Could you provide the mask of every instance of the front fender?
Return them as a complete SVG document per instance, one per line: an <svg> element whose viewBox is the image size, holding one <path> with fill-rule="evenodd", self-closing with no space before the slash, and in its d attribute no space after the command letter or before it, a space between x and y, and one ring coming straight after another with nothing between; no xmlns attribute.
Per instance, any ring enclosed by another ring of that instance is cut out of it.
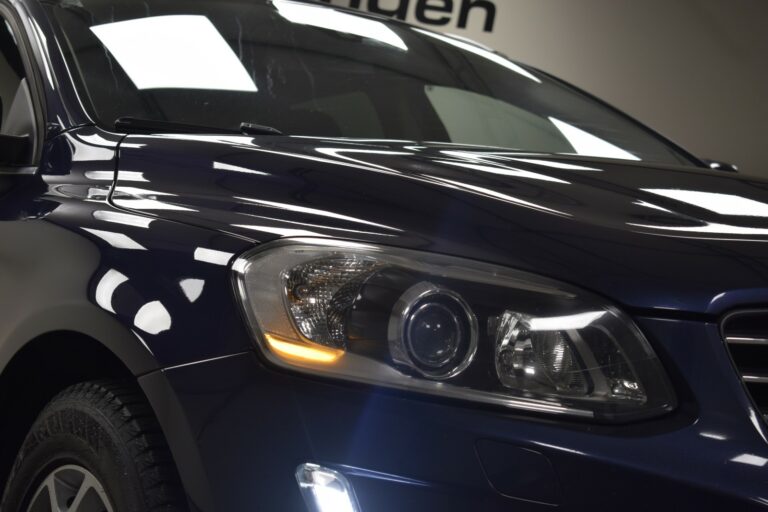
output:
<svg viewBox="0 0 768 512"><path fill-rule="evenodd" d="M236 254L251 247L253 243L200 228L124 213L103 202L46 194L50 212L30 218L7 219L0 222L0 329L0 369L4 368L24 345L42 335L57 331L78 332L99 341L120 358L135 376L158 369L208 359L245 350L250 342L233 295L229 262Z"/></svg>

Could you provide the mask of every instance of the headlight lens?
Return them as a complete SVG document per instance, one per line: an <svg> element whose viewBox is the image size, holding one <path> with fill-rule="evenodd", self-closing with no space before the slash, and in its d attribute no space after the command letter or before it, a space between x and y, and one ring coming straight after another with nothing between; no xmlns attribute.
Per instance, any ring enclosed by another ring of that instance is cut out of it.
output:
<svg viewBox="0 0 768 512"><path fill-rule="evenodd" d="M277 243L243 256L235 265L237 287L253 332L265 356L276 365L309 373L375 385L505 406L511 408L611 421L625 421L652 416L670 410L676 402L664 370L646 339L627 316L594 295L548 279L500 267L451 257L369 245L321 240L299 240Z"/></svg>

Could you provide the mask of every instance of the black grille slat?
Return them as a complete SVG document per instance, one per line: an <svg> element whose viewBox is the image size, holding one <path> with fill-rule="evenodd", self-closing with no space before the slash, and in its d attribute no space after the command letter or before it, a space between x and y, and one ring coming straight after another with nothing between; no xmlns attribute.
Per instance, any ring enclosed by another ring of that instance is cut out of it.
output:
<svg viewBox="0 0 768 512"><path fill-rule="evenodd" d="M765 419L768 420L768 310L761 311L747 311L732 314L725 319L722 325L723 335L728 346L731 356L748 392Z"/></svg>
<svg viewBox="0 0 768 512"><path fill-rule="evenodd" d="M751 384L768 384L768 374L751 371L742 372L742 378L746 383Z"/></svg>
<svg viewBox="0 0 768 512"><path fill-rule="evenodd" d="M724 325L725 333L726 337L749 337L764 338L768 337L768 311L735 313L726 318L726 325Z"/></svg>
<svg viewBox="0 0 768 512"><path fill-rule="evenodd" d="M757 374L768 373L768 346L756 345L736 344L729 342L728 344L731 355L739 371L744 374Z"/></svg>
<svg viewBox="0 0 768 512"><path fill-rule="evenodd" d="M751 337L741 336L731 336L726 338L726 341L730 344L736 345L759 346L768 346L768 338Z"/></svg>

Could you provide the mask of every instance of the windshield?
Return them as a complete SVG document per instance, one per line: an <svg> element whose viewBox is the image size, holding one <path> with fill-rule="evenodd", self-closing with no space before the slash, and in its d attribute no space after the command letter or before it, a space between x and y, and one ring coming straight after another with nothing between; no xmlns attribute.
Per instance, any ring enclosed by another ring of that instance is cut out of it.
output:
<svg viewBox="0 0 768 512"><path fill-rule="evenodd" d="M524 151L570 154L676 164L693 163L684 153L623 115L564 84L470 41L318 4L283 0L59 0L46 4L61 32L62 42L81 93L98 123L111 130L119 117L131 117L236 130L244 122L270 126L290 135L438 142L499 147Z"/></svg>

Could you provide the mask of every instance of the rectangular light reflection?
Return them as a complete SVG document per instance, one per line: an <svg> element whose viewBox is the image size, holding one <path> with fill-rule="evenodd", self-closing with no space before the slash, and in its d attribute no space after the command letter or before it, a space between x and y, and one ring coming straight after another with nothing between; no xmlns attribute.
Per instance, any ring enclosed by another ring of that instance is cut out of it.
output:
<svg viewBox="0 0 768 512"><path fill-rule="evenodd" d="M93 32L116 59L138 89L191 89L257 92L258 88L230 46L207 17L195 15L173 15L143 18L91 27Z"/></svg>

